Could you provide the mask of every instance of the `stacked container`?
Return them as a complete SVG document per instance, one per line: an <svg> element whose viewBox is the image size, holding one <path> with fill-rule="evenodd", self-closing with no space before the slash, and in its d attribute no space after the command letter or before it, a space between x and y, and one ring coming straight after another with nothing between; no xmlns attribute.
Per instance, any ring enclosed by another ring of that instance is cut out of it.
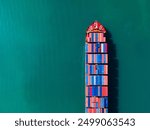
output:
<svg viewBox="0 0 150 130"><path fill-rule="evenodd" d="M106 32L105 28L98 22L96 21L92 24L91 24L87 30L86 34L85 53L85 112L90 113L107 113L108 111L108 45L106 41L106 35L105 37Z"/></svg>

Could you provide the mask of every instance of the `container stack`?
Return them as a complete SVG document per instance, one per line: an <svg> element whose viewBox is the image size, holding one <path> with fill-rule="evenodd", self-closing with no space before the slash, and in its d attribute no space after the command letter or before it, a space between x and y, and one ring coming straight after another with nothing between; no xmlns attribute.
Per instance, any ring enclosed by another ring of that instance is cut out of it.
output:
<svg viewBox="0 0 150 130"><path fill-rule="evenodd" d="M96 21L92 24L91 24L87 30L86 34L85 53L85 112L90 113L107 113L108 111L108 45L106 41L106 35L105 37L106 32L105 28L98 22Z"/></svg>

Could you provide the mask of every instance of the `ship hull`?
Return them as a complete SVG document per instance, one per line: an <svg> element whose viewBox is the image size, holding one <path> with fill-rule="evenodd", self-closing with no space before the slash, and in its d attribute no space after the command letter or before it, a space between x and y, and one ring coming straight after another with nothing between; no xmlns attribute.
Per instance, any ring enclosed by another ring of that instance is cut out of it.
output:
<svg viewBox="0 0 150 130"><path fill-rule="evenodd" d="M106 41L106 31L103 26L99 23L98 22L94 22L88 29L86 34L85 51L85 112L88 113L107 113L108 111L108 44Z"/></svg>

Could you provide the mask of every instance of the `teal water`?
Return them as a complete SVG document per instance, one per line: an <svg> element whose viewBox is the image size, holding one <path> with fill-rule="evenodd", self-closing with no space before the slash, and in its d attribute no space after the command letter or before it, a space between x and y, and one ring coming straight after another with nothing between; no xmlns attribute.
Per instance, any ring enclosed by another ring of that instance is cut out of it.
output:
<svg viewBox="0 0 150 130"><path fill-rule="evenodd" d="M99 21L111 32L113 41L116 46L116 51L119 64L118 73L119 71L118 100L118 112L150 112L150 83L149 85L150 65L150 31L149 26L150 20L149 9L150 1L148 0L128 0L124 1L118 0L0 0L0 81L0 112L84 112L84 44L85 32L88 26L95 20Z"/></svg>

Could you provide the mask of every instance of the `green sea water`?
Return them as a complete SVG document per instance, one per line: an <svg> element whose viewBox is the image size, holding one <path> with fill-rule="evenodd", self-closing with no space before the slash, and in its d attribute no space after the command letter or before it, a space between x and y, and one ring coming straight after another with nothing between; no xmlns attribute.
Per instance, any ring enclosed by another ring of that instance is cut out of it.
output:
<svg viewBox="0 0 150 130"><path fill-rule="evenodd" d="M118 112L150 112L150 31L149 27L150 19L150 0L65 0L0 0L0 112L84 112L84 48L85 32L88 26L95 20L97 20L103 24L111 33L113 42L116 47L116 57L118 60L118 96L116 99L118 103Z"/></svg>

